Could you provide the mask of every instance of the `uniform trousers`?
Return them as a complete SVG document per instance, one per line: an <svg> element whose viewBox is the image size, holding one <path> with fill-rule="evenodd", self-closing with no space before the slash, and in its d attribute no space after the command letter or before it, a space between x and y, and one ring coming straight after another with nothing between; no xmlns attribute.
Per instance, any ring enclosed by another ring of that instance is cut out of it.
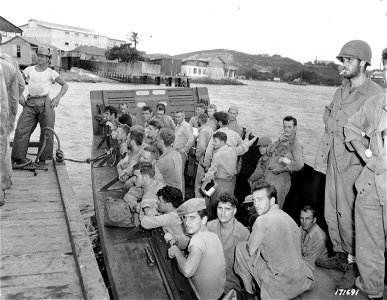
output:
<svg viewBox="0 0 387 300"><path fill-rule="evenodd" d="M355 256L355 234L354 211L356 192L354 183L362 171L363 167L362 165L352 165L345 171L340 173L337 167L333 149L331 149L328 156L325 191L325 205L324 212L326 223L327 221L329 235L335 252L345 252Z"/></svg>
<svg viewBox="0 0 387 300"><path fill-rule="evenodd" d="M43 132L44 127L49 127L54 129L55 119L55 111L49 106L51 101L48 95L45 99L45 104L38 106L30 106L26 103L18 120L17 127L15 133L14 142L12 150L12 157L18 159L22 159L26 157L29 143L31 135L34 131L38 123L40 124L41 134L40 132L39 151L40 151L44 141L44 136L47 135L46 144L45 148L39 159L46 160L52 159L53 149L53 133L50 131Z"/></svg>
<svg viewBox="0 0 387 300"><path fill-rule="evenodd" d="M1 175L0 182L0 193L5 189L9 189L11 186L12 165L11 164L11 154L10 156L11 151L9 145L9 135L6 133L2 134L4 135L0 135L0 177Z"/></svg>

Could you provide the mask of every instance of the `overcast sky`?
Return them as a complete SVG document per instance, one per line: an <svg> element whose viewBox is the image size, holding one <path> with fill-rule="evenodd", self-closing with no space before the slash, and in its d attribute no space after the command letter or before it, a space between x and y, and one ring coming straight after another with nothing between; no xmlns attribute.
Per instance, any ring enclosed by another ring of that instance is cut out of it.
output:
<svg viewBox="0 0 387 300"><path fill-rule="evenodd" d="M369 43L373 51L372 69L379 67L381 51L387 47L387 0L214 0L195 0L191 1L177 0L114 0L108 1L70 0L62 1L44 0L34 1L28 0L4 1L1 5L1 16L18 26L28 23L28 19L33 19L95 30L99 33L111 37L125 40L131 31L139 32L141 38L138 49L149 54L156 53L175 55L200 50L207 50L219 48L235 50L251 54L278 54L289 57L301 62L313 61L316 57L323 60L334 60L343 45L348 41L354 39L362 39Z"/></svg>

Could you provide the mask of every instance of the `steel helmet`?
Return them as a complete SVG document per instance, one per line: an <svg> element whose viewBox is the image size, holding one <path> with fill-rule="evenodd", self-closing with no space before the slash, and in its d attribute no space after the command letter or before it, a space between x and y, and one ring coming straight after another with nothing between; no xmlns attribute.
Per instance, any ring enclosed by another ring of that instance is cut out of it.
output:
<svg viewBox="0 0 387 300"><path fill-rule="evenodd" d="M364 61L371 65L372 53L370 46L365 42L361 40L352 40L345 44L342 48L338 56L337 57L338 60L343 61L343 58L356 58Z"/></svg>

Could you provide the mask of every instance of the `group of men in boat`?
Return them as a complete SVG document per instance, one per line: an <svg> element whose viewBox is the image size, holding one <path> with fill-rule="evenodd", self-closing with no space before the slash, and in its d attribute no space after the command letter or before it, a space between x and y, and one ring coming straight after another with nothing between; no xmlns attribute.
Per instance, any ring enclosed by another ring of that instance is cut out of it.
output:
<svg viewBox="0 0 387 300"><path fill-rule="evenodd" d="M304 165L301 145L296 135L298 119L287 115L283 120L283 134L273 143L269 136L253 137L237 122L238 108L233 106L227 111L216 111L216 105L197 104L196 116L186 123L184 110L175 112L176 124L168 114L166 104L160 102L154 115L150 107L142 106L142 116L133 117L124 103L118 109L110 106L104 108L105 126L110 129L112 138L116 140L121 159L117 165L118 179L124 182L125 194L121 199L109 199L106 204L105 224L111 226L141 226L148 229L162 226L166 230L165 239L170 243L169 256L176 259L181 273L192 279L201 298L214 299L236 297L240 299L291 299L314 287L314 264L324 268L335 268L344 271L342 280L336 284L338 289L348 290L356 285L371 299L382 299L384 290L386 238L386 95L384 90L372 82L366 74L366 69L371 61L371 49L365 41L353 40L344 45L337 57L342 63L343 85L338 89L324 114L325 133L318 147L315 166L316 170L326 172L325 207L324 211L334 255L328 258L326 245L327 237L316 223L315 212L312 207L305 207L300 213L301 228L281 209L290 188L290 173L300 170ZM10 186L10 173L3 173L9 166L8 137L13 128L16 93L16 72L1 59L1 133L0 146L1 194L4 200L4 190ZM60 94L51 101L46 94L32 95L28 98L18 125L20 130L15 137L15 144L26 129L28 117L35 120L27 135L38 121L52 123L50 117L43 114L58 105L60 97L67 91L67 85L52 71L47 80L56 80L62 87ZM259 159L248 177L249 190L246 197L236 197L236 175L244 169L240 157L253 147L257 147ZM49 53L43 49L38 51L38 68L29 71L30 76L46 70ZM186 200L185 175L195 190L195 197ZM15 146L14 164L20 165L26 163L25 158ZM387 71L387 48L382 53L385 78ZM249 211L253 211L253 218L244 218L242 202ZM42 165L49 154L41 158ZM18 145L25 147L26 139Z"/></svg>

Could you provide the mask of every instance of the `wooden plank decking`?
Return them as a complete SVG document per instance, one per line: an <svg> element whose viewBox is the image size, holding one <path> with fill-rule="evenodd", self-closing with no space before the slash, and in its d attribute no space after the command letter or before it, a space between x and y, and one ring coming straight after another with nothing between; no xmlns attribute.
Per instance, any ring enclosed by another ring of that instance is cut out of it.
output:
<svg viewBox="0 0 387 300"><path fill-rule="evenodd" d="M15 170L12 177L13 183L12 189L6 191L6 204L0 208L0 299L109 299L108 294L98 267L79 209L77 201L71 186L65 165L56 165L52 162L48 162L48 171L38 171L38 175L34 176L33 171Z"/></svg>

